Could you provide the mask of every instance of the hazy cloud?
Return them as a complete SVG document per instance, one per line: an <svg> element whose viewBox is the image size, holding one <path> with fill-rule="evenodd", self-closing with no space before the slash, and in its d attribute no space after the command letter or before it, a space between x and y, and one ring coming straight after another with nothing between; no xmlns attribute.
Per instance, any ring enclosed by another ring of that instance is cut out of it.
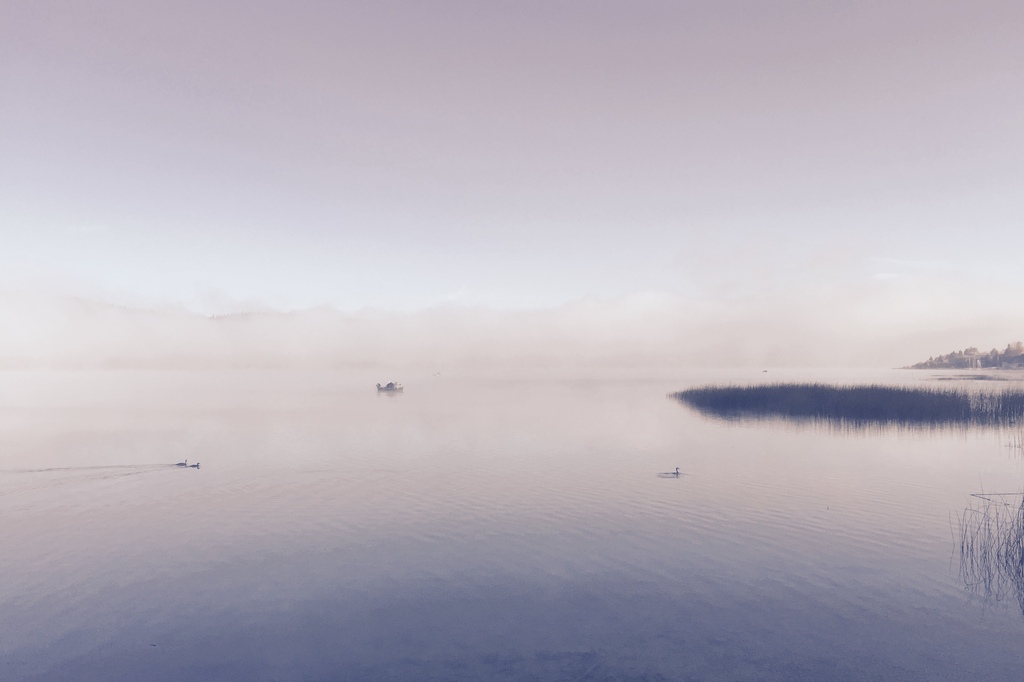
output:
<svg viewBox="0 0 1024 682"><path fill-rule="evenodd" d="M418 2L255 3L238 1L163 3L42 1L5 6L1 23L0 291L73 297L127 308L43 303L0 340L6 358L57 357L82 362L148 362L328 360L332 362L478 361L754 363L909 363L923 352L899 344L1000 345L1021 333L1010 331L1024 290L1023 225L1024 91L1024 7L1004 0L827 3L807 1L445 3L445 12ZM244 314L263 315L207 322L194 314ZM81 333L77 351L65 341Z"/></svg>

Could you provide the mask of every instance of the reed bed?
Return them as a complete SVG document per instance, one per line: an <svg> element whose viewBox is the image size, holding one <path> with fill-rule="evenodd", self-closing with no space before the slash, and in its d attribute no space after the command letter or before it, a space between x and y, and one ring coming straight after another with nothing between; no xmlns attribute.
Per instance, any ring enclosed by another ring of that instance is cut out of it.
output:
<svg viewBox="0 0 1024 682"><path fill-rule="evenodd" d="M979 501L969 508L959 517L960 577L967 589L987 599L998 601L1015 597L1024 614L1024 493L1009 493L1004 494L974 495Z"/></svg>
<svg viewBox="0 0 1024 682"><path fill-rule="evenodd" d="M724 386L708 385L674 393L673 397L705 414L725 418L766 418L779 417L838 422L924 424L981 424L1008 425L1020 423L1024 417L1024 390L994 391L970 391L954 388L917 388L883 385L863 385L849 386L814 383L777 383L751 386Z"/></svg>

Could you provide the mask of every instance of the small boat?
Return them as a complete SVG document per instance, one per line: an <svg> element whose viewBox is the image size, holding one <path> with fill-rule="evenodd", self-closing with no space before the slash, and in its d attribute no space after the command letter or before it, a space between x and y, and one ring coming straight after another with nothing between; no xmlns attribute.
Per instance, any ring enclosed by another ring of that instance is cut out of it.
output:
<svg viewBox="0 0 1024 682"><path fill-rule="evenodd" d="M395 382L389 382L383 386L379 383L376 384L377 391L382 392L400 392L404 390L404 388L402 385Z"/></svg>

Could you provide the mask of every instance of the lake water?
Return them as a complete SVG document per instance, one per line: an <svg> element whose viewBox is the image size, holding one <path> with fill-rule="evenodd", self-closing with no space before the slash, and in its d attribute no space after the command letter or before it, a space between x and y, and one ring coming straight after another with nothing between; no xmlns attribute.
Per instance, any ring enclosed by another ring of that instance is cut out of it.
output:
<svg viewBox="0 0 1024 682"><path fill-rule="evenodd" d="M1021 452L1000 429L848 429L773 421L738 423L704 418L665 394L702 383L795 380L937 384L938 372L735 371L501 378L408 375L404 395L378 395L372 385L393 377L347 372L2 372L0 388L0 679L9 680L917 680L1018 679L1024 654L1024 618L1015 597L966 586L960 572L957 521L977 492L1019 492L1023 485ZM185 459L202 462L199 470L172 466ZM679 466L683 476L659 477Z"/></svg>

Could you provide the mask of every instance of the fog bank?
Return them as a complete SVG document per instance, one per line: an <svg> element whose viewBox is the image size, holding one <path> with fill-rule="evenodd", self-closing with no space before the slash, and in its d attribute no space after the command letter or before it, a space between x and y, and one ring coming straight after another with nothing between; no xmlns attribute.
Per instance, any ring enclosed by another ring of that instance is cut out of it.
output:
<svg viewBox="0 0 1024 682"><path fill-rule="evenodd" d="M914 291L885 282L848 296L812 293L800 298L749 297L718 302L652 294L609 300L589 299L550 309L522 311L448 305L406 314L369 310L347 312L326 308L286 312L257 312L207 317L178 308L135 309L71 297L0 295L0 368L350 368L437 369L581 367L891 367L904 365L966 345L1001 346L1020 335L1024 320L995 310L967 306L957 325L949 322L948 310L913 304Z"/></svg>

